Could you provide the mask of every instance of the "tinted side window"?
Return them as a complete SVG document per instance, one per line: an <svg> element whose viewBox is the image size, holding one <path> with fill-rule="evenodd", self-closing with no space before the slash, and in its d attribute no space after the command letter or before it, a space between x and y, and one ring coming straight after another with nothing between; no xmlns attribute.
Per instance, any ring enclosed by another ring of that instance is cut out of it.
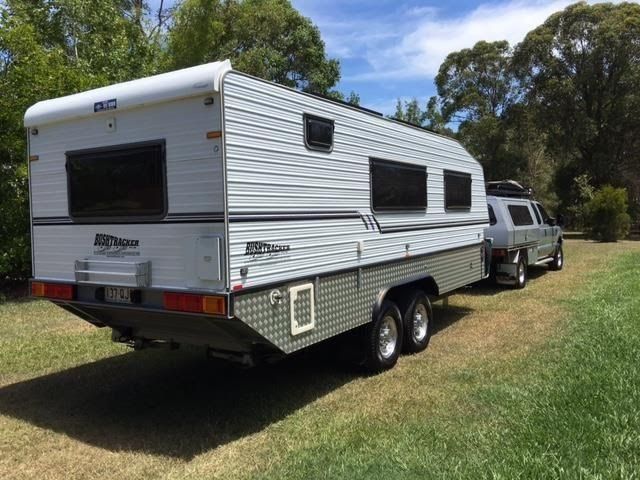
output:
<svg viewBox="0 0 640 480"><path fill-rule="evenodd" d="M444 170L444 177L445 203L445 209L450 210L466 210L471 208L471 174Z"/></svg>
<svg viewBox="0 0 640 480"><path fill-rule="evenodd" d="M158 141L71 152L68 152L66 165L67 173L69 213L72 218L84 218L107 219L117 217L145 217L158 218L166 213L165 150L163 141Z"/></svg>
<svg viewBox="0 0 640 480"><path fill-rule="evenodd" d="M488 205L488 212L490 224L492 226L496 224L498 222L497 221L493 207L490 205Z"/></svg>
<svg viewBox="0 0 640 480"><path fill-rule="evenodd" d="M544 223L548 223L548 221L550 217L544 208L541 204L537 203L537 205L539 209L543 219Z"/></svg>
<svg viewBox="0 0 640 480"><path fill-rule="evenodd" d="M539 204L532 204L533 210L538 224L542 224L543 223L541 217L541 216L538 210Z"/></svg>
<svg viewBox="0 0 640 480"><path fill-rule="evenodd" d="M308 148L316 150L331 151L333 146L334 122L331 120L304 114L305 133L305 143Z"/></svg>
<svg viewBox="0 0 640 480"><path fill-rule="evenodd" d="M533 218L532 218L528 207L523 205L508 205L508 209L514 225L517 226L533 225L534 223Z"/></svg>
<svg viewBox="0 0 640 480"><path fill-rule="evenodd" d="M425 209L427 204L427 193L426 188L427 180L426 167L377 159L370 159L370 166L372 209L375 211L392 210L404 210Z"/></svg>

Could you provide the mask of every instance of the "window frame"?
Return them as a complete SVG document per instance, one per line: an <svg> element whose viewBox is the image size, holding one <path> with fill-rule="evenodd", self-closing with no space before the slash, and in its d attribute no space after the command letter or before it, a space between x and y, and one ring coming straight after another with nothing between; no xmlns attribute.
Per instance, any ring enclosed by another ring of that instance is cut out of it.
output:
<svg viewBox="0 0 640 480"><path fill-rule="evenodd" d="M423 166L399 161L385 159L377 157L369 157L369 179L370 207L372 212L377 213L389 213L412 212L426 212L428 205L428 174L426 165ZM407 206L395 207L375 207L374 196L373 169L376 162L393 166L399 166L402 168L412 169L416 171L419 170L424 172L424 189L425 193L424 198L424 206L419 206L411 207Z"/></svg>
<svg viewBox="0 0 640 480"><path fill-rule="evenodd" d="M471 173L470 173L444 169L443 172L443 178L444 206L445 212L461 212L470 211L473 205L472 192L473 179ZM469 206L464 206L461 205L457 206L447 206L447 176L453 176L461 178L469 178Z"/></svg>
<svg viewBox="0 0 640 480"><path fill-rule="evenodd" d="M536 202L532 202L532 208L538 225L544 225L544 219L542 214L539 208L539 204Z"/></svg>
<svg viewBox="0 0 640 480"><path fill-rule="evenodd" d="M335 142L335 120L330 119L307 113L303 113L303 130L304 142L305 146L308 150L317 151L328 153L331 153L333 150ZM331 135L331 144L327 147L328 146L315 145L310 142L308 136L308 123L310 120L313 121L325 122L331 125L332 132Z"/></svg>
<svg viewBox="0 0 640 480"><path fill-rule="evenodd" d="M542 224L546 225L550 225L548 220L552 218L548 213L542 204L538 202L535 202L535 205L538 209L540 213L542 220Z"/></svg>
<svg viewBox="0 0 640 480"><path fill-rule="evenodd" d="M67 185L67 209L69 217L76 223L108 224L116 222L121 223L134 223L137 221L147 221L162 220L167 216L169 207L168 202L167 164L166 153L166 139L158 139L154 140L113 145L85 149L65 151L65 165ZM108 216L80 215L80 216L72 214L72 198L70 185L71 181L71 174L68 165L71 156L82 156L120 151L125 151L150 146L156 146L160 147L160 168L162 191L162 210L160 213L151 215L114 215Z"/></svg>

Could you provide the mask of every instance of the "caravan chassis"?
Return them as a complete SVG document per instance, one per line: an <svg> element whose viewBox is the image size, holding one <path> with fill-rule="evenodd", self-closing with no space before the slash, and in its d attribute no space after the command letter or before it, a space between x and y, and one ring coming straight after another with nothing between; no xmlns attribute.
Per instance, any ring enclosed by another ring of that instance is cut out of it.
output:
<svg viewBox="0 0 640 480"><path fill-rule="evenodd" d="M484 243L419 256L407 256L400 260L281 283L250 288L224 294L227 316L216 316L167 311L162 308L162 296L166 289L140 288L139 303L131 306L100 302L101 286L75 284L75 301L53 301L66 310L99 327L111 327L114 332L112 340L140 348L162 345L174 347L182 343L207 347L210 355L252 365L262 358L291 353L371 322L386 301L394 301L404 315L413 294L423 292L433 300L445 297L464 284L484 278L488 270ZM292 303L290 294L302 287L301 301ZM313 315L308 307L312 295L315 306Z"/></svg>

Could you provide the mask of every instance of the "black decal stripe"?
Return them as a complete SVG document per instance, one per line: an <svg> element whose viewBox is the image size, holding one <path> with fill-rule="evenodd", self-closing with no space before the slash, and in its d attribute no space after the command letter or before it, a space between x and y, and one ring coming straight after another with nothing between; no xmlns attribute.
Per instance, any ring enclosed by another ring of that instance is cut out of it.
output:
<svg viewBox="0 0 640 480"><path fill-rule="evenodd" d="M483 220L479 221L457 222L431 224L412 224L408 225L385 227L384 225L381 229L381 233L393 233L413 231L428 230L443 228L459 227L466 226L476 226L488 224L488 220Z"/></svg>
<svg viewBox="0 0 640 480"><path fill-rule="evenodd" d="M282 213L274 214L233 214L229 216L229 221L234 223L247 222L287 221L323 220L350 219L355 219L362 218L358 212L343 212L339 213L311 213L303 214L299 213L293 214Z"/></svg>
<svg viewBox="0 0 640 480"><path fill-rule="evenodd" d="M374 219L375 224L377 227L378 231L381 231L381 228L379 223L376 217L374 216L376 215L372 215L373 221Z"/></svg>

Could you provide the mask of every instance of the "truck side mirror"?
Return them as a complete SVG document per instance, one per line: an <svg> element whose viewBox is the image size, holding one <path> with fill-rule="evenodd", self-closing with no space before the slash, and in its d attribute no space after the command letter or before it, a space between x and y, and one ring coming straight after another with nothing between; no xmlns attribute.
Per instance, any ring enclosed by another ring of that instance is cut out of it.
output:
<svg viewBox="0 0 640 480"><path fill-rule="evenodd" d="M557 221L556 218L549 217L547 220L547 223L551 226L555 226L557 225Z"/></svg>

